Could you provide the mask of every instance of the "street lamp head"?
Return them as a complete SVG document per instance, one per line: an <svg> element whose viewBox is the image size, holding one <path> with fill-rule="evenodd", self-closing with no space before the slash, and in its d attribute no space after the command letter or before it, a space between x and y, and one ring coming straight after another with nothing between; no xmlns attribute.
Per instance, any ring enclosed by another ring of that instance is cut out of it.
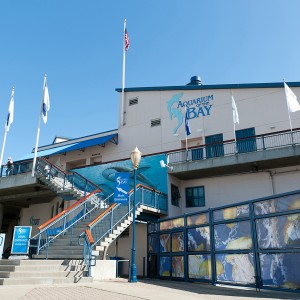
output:
<svg viewBox="0 0 300 300"><path fill-rule="evenodd" d="M131 156L131 161L134 169L137 169L141 159L142 153L138 150L137 145L134 150L131 153L130 158Z"/></svg>

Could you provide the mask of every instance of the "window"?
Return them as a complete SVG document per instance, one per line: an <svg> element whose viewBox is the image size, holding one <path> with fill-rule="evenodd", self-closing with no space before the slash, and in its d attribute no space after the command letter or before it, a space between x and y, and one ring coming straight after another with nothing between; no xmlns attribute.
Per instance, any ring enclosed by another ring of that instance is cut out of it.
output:
<svg viewBox="0 0 300 300"><path fill-rule="evenodd" d="M217 135L213 135L205 137L205 143L207 144L206 149L206 157L209 158L215 157L224 156L223 136L223 135L224 134L215 134Z"/></svg>
<svg viewBox="0 0 300 300"><path fill-rule="evenodd" d="M237 141L237 149L238 153L240 153L253 152L257 150L256 140L255 133L255 128L253 127L251 128L249 128L241 130L237 130L235 133Z"/></svg>
<svg viewBox="0 0 300 300"><path fill-rule="evenodd" d="M138 104L138 98L137 97L129 99L129 106L130 106Z"/></svg>
<svg viewBox="0 0 300 300"><path fill-rule="evenodd" d="M186 188L186 207L201 207L205 206L205 199L204 186L201 186L197 187L192 187Z"/></svg>
<svg viewBox="0 0 300 300"><path fill-rule="evenodd" d="M160 126L161 124L161 119L159 118L155 119L152 119L151 122L151 127Z"/></svg>
<svg viewBox="0 0 300 300"><path fill-rule="evenodd" d="M171 184L171 204L175 206L179 207L179 200L181 197L178 186Z"/></svg>

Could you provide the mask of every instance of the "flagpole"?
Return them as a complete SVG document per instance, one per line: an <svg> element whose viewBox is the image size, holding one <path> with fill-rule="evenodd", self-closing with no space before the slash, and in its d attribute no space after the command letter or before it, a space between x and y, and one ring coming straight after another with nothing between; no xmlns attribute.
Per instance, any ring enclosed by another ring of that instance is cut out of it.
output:
<svg viewBox="0 0 300 300"><path fill-rule="evenodd" d="M32 177L34 177L35 173L36 162L37 156L37 152L39 139L40 131L41 116L41 112L43 101L44 101L43 97L44 95L42 97L42 101L39 113L38 123L38 127L36 140L34 156L32 170ZM46 73L44 76L43 93L44 94L44 89L46 81Z"/></svg>
<svg viewBox="0 0 300 300"><path fill-rule="evenodd" d="M3 155L5 146L7 133L6 129L5 129L3 141L1 153L0 162L0 167L2 167Z"/></svg>
<svg viewBox="0 0 300 300"><path fill-rule="evenodd" d="M121 126L125 125L124 124L124 96L125 78L125 56L126 58L125 51L125 37L126 23L126 19L124 19L123 39L123 59L122 76L122 92L121 109Z"/></svg>
<svg viewBox="0 0 300 300"><path fill-rule="evenodd" d="M232 133L234 133L235 147L235 152L237 152L237 146L236 135L235 131L236 133L236 129L234 117L233 118L233 126L234 132ZM231 96L233 100L233 94L231 90Z"/></svg>
<svg viewBox="0 0 300 300"><path fill-rule="evenodd" d="M13 100L14 102L14 87L12 87L12 92L10 101L9 106L9 112L8 120L6 122L5 128L3 141L1 153L0 160L0 168L2 167L3 157L6 141L7 133L11 124L13 120L13 116L14 112L11 112L11 104ZM13 115L10 115L11 114Z"/></svg>
<svg viewBox="0 0 300 300"><path fill-rule="evenodd" d="M185 139L186 143L186 152L188 152L187 138L187 131L185 130L186 135ZM186 112L187 110L185 105L185 107L185 119L186 117Z"/></svg>
<svg viewBox="0 0 300 300"><path fill-rule="evenodd" d="M288 99L286 95L286 100L288 113L290 126L291 134L293 130L292 129L292 124L291 119L289 106L288 101ZM285 79L283 79L284 89L285 87Z"/></svg>

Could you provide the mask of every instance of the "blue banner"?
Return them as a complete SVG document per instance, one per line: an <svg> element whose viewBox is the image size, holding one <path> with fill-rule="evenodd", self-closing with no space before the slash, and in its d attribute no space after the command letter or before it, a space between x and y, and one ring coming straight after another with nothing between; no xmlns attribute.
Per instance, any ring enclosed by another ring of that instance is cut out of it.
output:
<svg viewBox="0 0 300 300"><path fill-rule="evenodd" d="M115 178L114 197L114 202L119 203L127 204L128 203L129 195L129 185L130 173L128 172L120 172L115 174Z"/></svg>
<svg viewBox="0 0 300 300"><path fill-rule="evenodd" d="M31 231L32 227L30 226L15 226L14 228L14 232L12 245L11 254L28 254L29 242L30 237L31 235Z"/></svg>

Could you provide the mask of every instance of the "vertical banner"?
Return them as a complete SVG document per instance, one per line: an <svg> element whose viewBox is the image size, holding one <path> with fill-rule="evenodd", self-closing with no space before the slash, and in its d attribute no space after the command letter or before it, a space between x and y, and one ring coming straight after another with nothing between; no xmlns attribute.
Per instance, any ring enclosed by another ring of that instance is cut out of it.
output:
<svg viewBox="0 0 300 300"><path fill-rule="evenodd" d="M114 197L114 202L117 203L121 203L126 204L128 203L129 195L129 182L130 174L127 172L120 172L115 174L115 178Z"/></svg>
<svg viewBox="0 0 300 300"><path fill-rule="evenodd" d="M31 236L31 231L32 227L30 226L15 226L14 229L13 240L12 245L11 254L23 254L27 255L28 254L29 246L29 240Z"/></svg>
<svg viewBox="0 0 300 300"><path fill-rule="evenodd" d="M0 259L1 261L4 247L5 238L5 234L0 234Z"/></svg>

